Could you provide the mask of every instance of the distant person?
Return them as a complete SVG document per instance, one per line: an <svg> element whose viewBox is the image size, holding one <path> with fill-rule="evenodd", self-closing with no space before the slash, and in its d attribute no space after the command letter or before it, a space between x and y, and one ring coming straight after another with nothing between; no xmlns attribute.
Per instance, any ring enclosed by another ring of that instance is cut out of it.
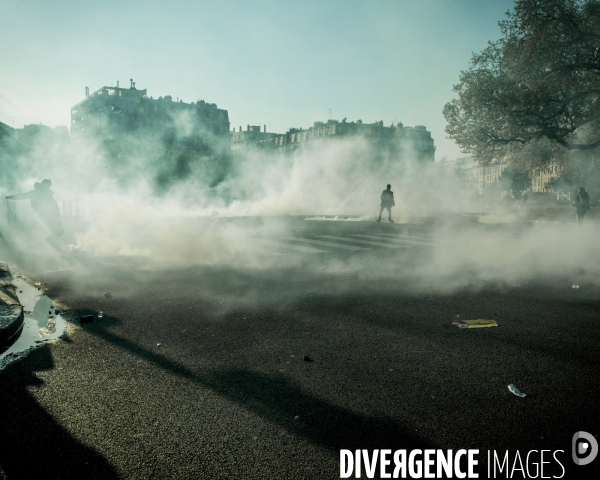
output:
<svg viewBox="0 0 600 480"><path fill-rule="evenodd" d="M60 251L63 249L60 243L59 239L65 232L60 217L60 211L53 192L50 188L52 184L49 179L45 179L34 184L34 190L24 193L6 196L6 199L19 200L25 200L29 199L32 207L51 231L53 233L45 239L52 247Z"/></svg>
<svg viewBox="0 0 600 480"><path fill-rule="evenodd" d="M576 209L577 223L581 224L584 218L587 211L590 207L590 198L584 187L578 188L578 194L573 203L573 205Z"/></svg>
<svg viewBox="0 0 600 480"><path fill-rule="evenodd" d="M395 204L393 193L391 190L391 184L387 184L387 189L382 192L381 196L381 200L379 217L376 222L381 222L381 217L384 209L388 209L389 218L389 222L394 223L391 217L391 209Z"/></svg>

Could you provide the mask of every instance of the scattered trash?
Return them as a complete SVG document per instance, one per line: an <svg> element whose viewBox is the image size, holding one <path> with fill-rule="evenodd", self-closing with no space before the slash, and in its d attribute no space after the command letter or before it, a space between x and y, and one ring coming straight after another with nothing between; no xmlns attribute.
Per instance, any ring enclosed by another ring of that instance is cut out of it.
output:
<svg viewBox="0 0 600 480"><path fill-rule="evenodd" d="M88 315L80 317L80 322L83 323L89 323L93 322L94 318L94 316L92 315Z"/></svg>
<svg viewBox="0 0 600 480"><path fill-rule="evenodd" d="M105 298L112 298L112 293L110 292L106 292L104 295Z"/></svg>
<svg viewBox="0 0 600 480"><path fill-rule="evenodd" d="M455 326L462 329L471 328L478 328L495 327L499 326L495 320L475 319L477 320L456 320L451 323Z"/></svg>
<svg viewBox="0 0 600 480"><path fill-rule="evenodd" d="M98 313L98 318L103 318L103 313L104 312L100 311Z"/></svg>
<svg viewBox="0 0 600 480"><path fill-rule="evenodd" d="M162 346L162 343L157 343L156 346L158 347Z"/></svg>
<svg viewBox="0 0 600 480"><path fill-rule="evenodd" d="M513 384L509 384L508 387L509 391L513 393L515 395L519 397L526 397L527 395L522 392Z"/></svg>
<svg viewBox="0 0 600 480"><path fill-rule="evenodd" d="M41 282L36 282L34 285L37 287L41 286Z"/></svg>
<svg viewBox="0 0 600 480"><path fill-rule="evenodd" d="M573 284L572 287L574 289L579 289L579 285L577 284Z"/></svg>
<svg viewBox="0 0 600 480"><path fill-rule="evenodd" d="M310 362L314 361L309 357L311 356L305 355L303 358L304 361L306 362Z"/></svg>
<svg viewBox="0 0 600 480"><path fill-rule="evenodd" d="M294 419L294 420L298 420L301 418L299 416L295 416Z"/></svg>
<svg viewBox="0 0 600 480"><path fill-rule="evenodd" d="M19 293L22 293L24 291L20 290L19 289Z"/></svg>

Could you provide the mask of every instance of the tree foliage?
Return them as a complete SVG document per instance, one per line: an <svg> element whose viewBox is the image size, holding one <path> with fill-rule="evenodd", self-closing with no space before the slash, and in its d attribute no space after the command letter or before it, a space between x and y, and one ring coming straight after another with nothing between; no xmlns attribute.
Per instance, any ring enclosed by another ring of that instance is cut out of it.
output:
<svg viewBox="0 0 600 480"><path fill-rule="evenodd" d="M528 173L510 168L504 169L499 179L499 183L501 191L510 191L515 199L516 198L520 197L521 193L528 189L531 185L531 178Z"/></svg>
<svg viewBox="0 0 600 480"><path fill-rule="evenodd" d="M446 131L450 138L456 141L464 152L470 153L485 163L497 158L518 153L524 145L548 142L565 150L590 150L600 146L600 0L517 0L513 12L507 12L507 19L499 23L502 35L499 41L489 43L483 51L473 55L469 69L460 73L460 81L453 89L459 96L445 105L443 113L448 123Z"/></svg>

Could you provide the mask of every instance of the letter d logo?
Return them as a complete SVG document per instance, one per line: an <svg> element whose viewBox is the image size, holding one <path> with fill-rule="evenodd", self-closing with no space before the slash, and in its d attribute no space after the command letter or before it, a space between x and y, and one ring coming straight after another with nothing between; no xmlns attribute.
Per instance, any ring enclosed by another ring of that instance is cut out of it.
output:
<svg viewBox="0 0 600 480"><path fill-rule="evenodd" d="M598 453L598 444L595 438L589 433L582 431L580 431L573 435L572 444L572 455L574 463L581 466L591 463L596 457ZM579 455L583 455L588 454L584 458L580 458ZM578 442L580 439L585 441L582 442Z"/></svg>

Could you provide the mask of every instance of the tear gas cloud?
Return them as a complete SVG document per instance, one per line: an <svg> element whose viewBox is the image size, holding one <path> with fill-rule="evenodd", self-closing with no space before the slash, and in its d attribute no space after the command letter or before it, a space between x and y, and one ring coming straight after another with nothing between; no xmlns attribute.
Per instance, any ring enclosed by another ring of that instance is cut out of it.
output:
<svg viewBox="0 0 600 480"><path fill-rule="evenodd" d="M252 239L294 236L281 216L296 215L311 219L328 218L374 220L379 211L379 193L391 182L397 204L392 213L397 223L416 223L425 218L477 211L477 206L469 202L453 165L445 163L420 164L408 150L401 157L374 152L365 138L352 137L341 140L314 142L292 153L283 153L268 149L252 149L245 152L229 152L229 142L203 131L203 144L192 148L183 141L196 128L185 114L175 118L176 128L169 139L137 135L73 136L42 133L32 137L24 150L4 145L0 191L4 195L31 190L34 182L50 177L57 201L70 200L73 207L85 211L82 221L70 224L72 247L98 256L143 256L149 268L175 268L197 264L238 263ZM520 237L470 235L469 226L462 226L460 243L452 237L457 232L443 223L437 227L437 241L425 260L409 265L392 258L373 267L360 255L330 262L330 270L413 281L443 290L486 284L514 284L541 277L581 274L581 265L586 265L585 275L598 279L598 253L591 229L560 228L554 225L523 231ZM0 229L25 249L56 256L43 240L48 231L26 202L18 202L18 226L10 228L3 214ZM266 268L271 264L263 258L255 264Z"/></svg>

